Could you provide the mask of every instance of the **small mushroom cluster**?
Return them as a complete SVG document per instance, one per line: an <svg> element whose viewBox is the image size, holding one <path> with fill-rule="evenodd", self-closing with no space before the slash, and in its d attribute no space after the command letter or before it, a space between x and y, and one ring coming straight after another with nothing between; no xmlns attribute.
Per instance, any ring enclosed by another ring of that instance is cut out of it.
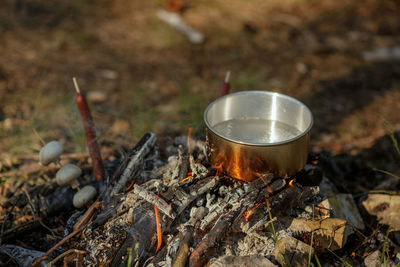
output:
<svg viewBox="0 0 400 267"><path fill-rule="evenodd" d="M96 196L97 192L94 186L87 185L80 190L79 183L77 178L81 176L82 170L77 166L73 164L66 164L59 169L56 174L56 181L59 186L65 186L69 184L72 188L79 190L74 194L73 201L73 205L77 208L82 208L88 203ZM39 158L40 164L46 166L52 163L59 164L60 157L63 151L63 146L60 142L56 141L51 141L44 146L40 151Z"/></svg>

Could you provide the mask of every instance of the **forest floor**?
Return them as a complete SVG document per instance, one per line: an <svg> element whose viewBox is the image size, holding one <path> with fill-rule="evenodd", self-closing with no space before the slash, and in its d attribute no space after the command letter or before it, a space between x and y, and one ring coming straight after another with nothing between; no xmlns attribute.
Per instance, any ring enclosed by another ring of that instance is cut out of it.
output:
<svg viewBox="0 0 400 267"><path fill-rule="evenodd" d="M389 176L355 171L352 167L354 162L400 174L399 161L394 144L387 134L400 128L400 65L398 60L367 60L364 53L380 48L398 47L400 42L400 3L394 0L338 1L295 0L273 1L210 0L186 1L181 15L188 23L206 36L206 41L201 45L192 44L183 36L157 18L156 11L166 5L166 1L89 0L52 2L41 0L16 1L6 0L0 11L0 172L9 172L21 167L23 155L37 154L42 144L33 129L46 141L55 139L63 142L67 153L85 152L85 136L74 99L73 76L77 77L82 90L87 93L103 153L118 151L133 146L145 132L152 130L161 138L167 139L186 134L188 128L193 127L196 137L204 138L203 112L207 105L217 97L220 85L227 71L231 71L231 92L246 90L270 90L293 96L306 104L314 114L314 126L311 133L311 151L318 154L327 152L348 170L341 179L352 179L338 189L342 191L361 191L372 189Z"/></svg>

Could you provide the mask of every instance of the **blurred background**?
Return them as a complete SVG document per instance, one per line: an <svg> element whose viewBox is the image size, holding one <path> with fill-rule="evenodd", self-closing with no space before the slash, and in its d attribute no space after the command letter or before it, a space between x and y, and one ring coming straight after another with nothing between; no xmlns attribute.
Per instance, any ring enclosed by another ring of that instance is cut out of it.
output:
<svg viewBox="0 0 400 267"><path fill-rule="evenodd" d="M312 132L312 151L355 154L371 146L390 129L400 128L400 15L400 2L393 0L352 0L346 1L318 0L198 0L194 1L154 0L143 1L127 0L3 0L0 9L0 149L3 158L10 155L31 154L37 152L41 145L32 128L46 141L57 139L66 144L67 152L85 151L84 133L74 98L73 76L77 77L82 91L86 93L96 125L98 136L103 147L115 148L133 145L149 129L163 138L186 134L188 128L192 126L197 137L204 136L203 112L207 105L218 96L219 87L227 71L231 71L231 92L246 90L267 90L279 92L298 98L309 106L315 117L315 125ZM190 26L205 35L205 42L194 44L155 15L159 9L177 13Z"/></svg>

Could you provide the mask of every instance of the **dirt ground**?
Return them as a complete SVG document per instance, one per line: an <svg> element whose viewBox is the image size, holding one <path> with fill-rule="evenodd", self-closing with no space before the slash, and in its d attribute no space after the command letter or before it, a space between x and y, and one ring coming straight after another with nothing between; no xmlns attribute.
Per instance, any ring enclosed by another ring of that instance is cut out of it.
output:
<svg viewBox="0 0 400 267"><path fill-rule="evenodd" d="M400 128L400 61L371 62L363 59L362 52L398 45L400 38L400 3L394 0L340 1L289 0L281 1L200 0L184 2L182 14L189 24L205 34L206 42L200 45L194 45L155 16L157 9L164 7L167 1L105 1L81 1L6 0L0 10L0 149L3 159L15 155L37 153L41 143L31 129L35 129L44 140L59 139L65 143L69 152L85 151L85 143L79 115L73 99L74 91L71 77L76 76L83 90L92 96L91 106L102 145L116 148L133 145L148 129L165 136L185 133L191 125L198 135L202 135L204 128L202 117L205 106L217 96L220 84L227 70L231 70L231 91L252 90L273 90L296 97L307 104L315 115L315 125L312 132L312 151L329 150L335 154L344 153L356 154L370 147L387 132L384 122L394 129Z"/></svg>
<svg viewBox="0 0 400 267"><path fill-rule="evenodd" d="M183 36L156 17L157 10L179 0L130 1L126 0L60 0L56 1L34 0L3 0L0 9L0 172L24 171L26 158L33 161L42 145L34 130L46 141L61 140L65 146L65 154L85 152L85 137L78 110L74 101L75 90L71 78L76 76L82 90L87 94L103 154L120 153L125 148L131 147L150 129L161 139L171 139L178 135L185 135L189 127L193 127L196 138L204 138L203 113L207 105L217 97L220 85L227 71L231 70L231 91L254 90L266 90L279 92L295 97L309 106L314 116L314 125L311 136L311 151L319 155L322 169L340 191L353 194L355 198L385 182L384 187L399 192L400 182L372 169L377 168L400 175L399 158L392 140L400 136L400 63L399 59L367 60L364 53L380 48L400 47L400 0L351 0L347 1L285 0L210 0L184 1L180 14L188 23L206 36L204 44L192 44ZM16 178L17 184L34 185L33 179ZM0 202L4 202L8 193L4 186L0 186ZM43 175L42 184L51 178ZM346 247L341 253L345 254L352 250ZM396 132L391 139L388 135L392 130ZM359 239L355 239L347 247L353 246ZM10 177L0 179L0 185Z"/></svg>

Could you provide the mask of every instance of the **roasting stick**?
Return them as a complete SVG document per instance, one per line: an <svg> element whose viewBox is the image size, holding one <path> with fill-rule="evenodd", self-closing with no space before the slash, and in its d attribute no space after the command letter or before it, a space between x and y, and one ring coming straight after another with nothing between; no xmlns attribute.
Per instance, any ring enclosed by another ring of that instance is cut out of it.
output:
<svg viewBox="0 0 400 267"><path fill-rule="evenodd" d="M81 115L86 137L87 145L90 157L92 159L93 167L93 171L97 181L104 180L105 174L103 163L100 152L94 127L94 123L91 115L89 107L84 96L81 94L79 86L75 77L73 77L73 81L76 91L75 100Z"/></svg>

